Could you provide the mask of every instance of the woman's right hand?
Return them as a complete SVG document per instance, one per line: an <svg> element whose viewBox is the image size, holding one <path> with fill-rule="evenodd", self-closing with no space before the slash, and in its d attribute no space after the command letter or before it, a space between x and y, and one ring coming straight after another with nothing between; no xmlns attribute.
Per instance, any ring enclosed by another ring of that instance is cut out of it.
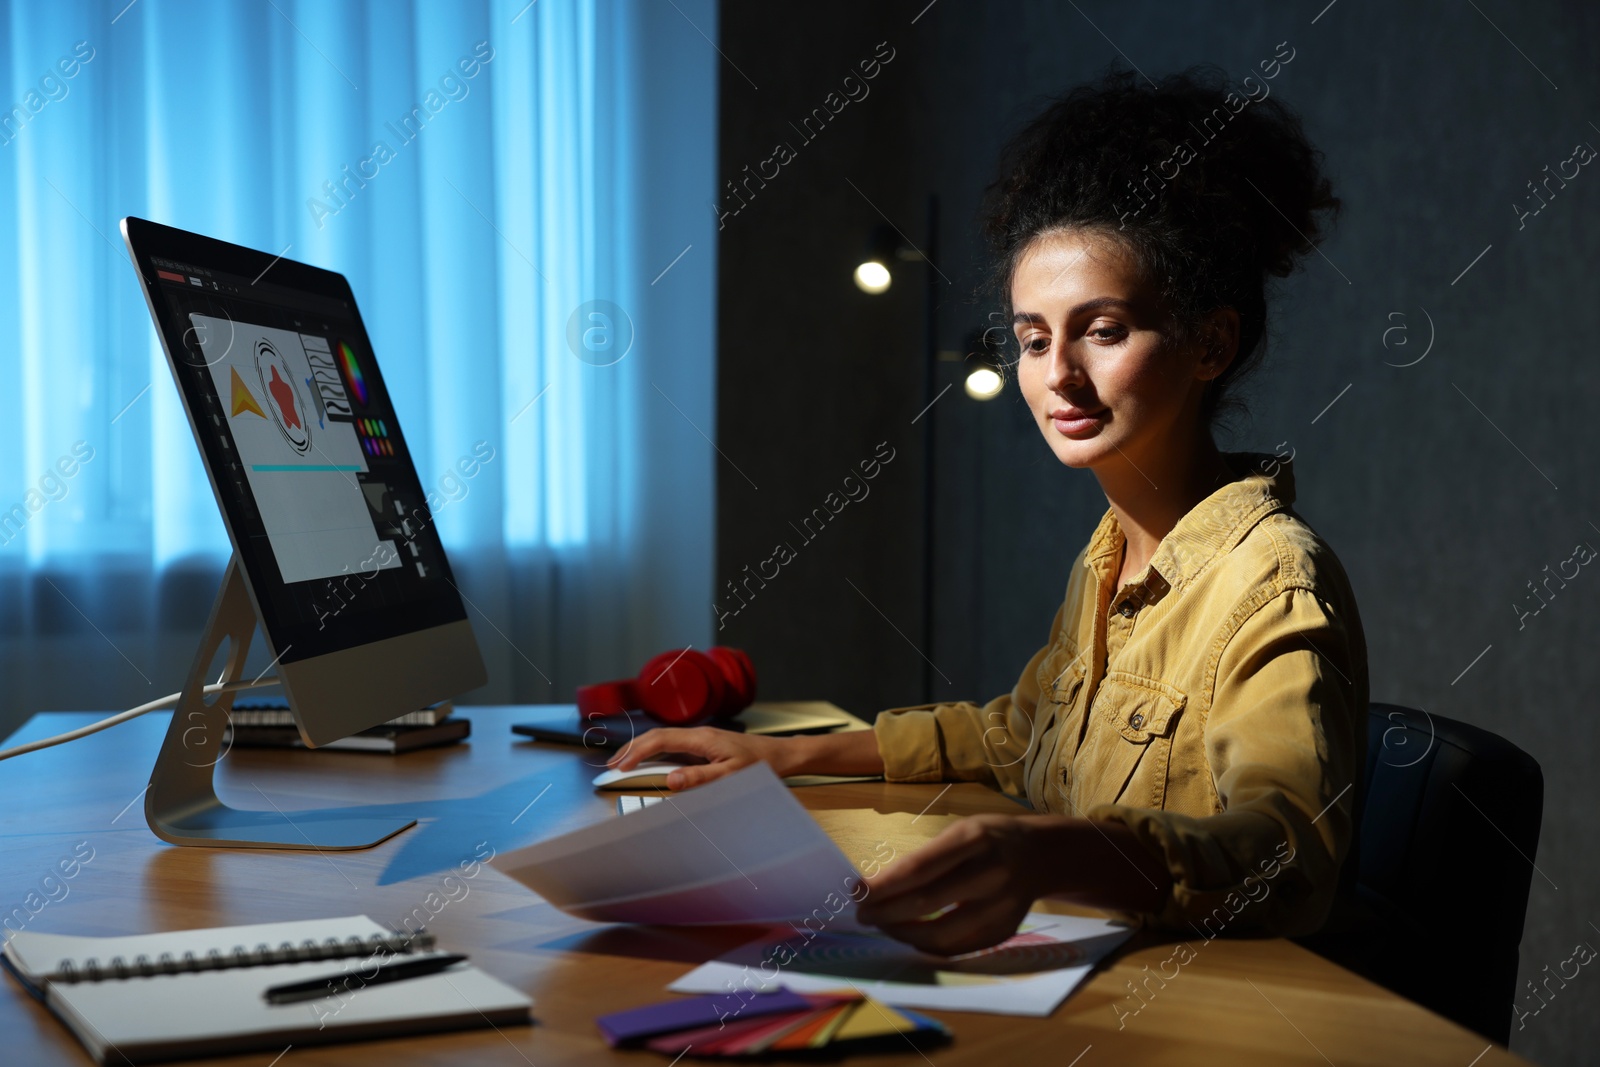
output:
<svg viewBox="0 0 1600 1067"><path fill-rule="evenodd" d="M657 727L635 737L607 762L608 769L629 770L645 760L664 755L687 755L706 761L671 771L667 776L667 788L679 790L701 785L759 762L767 762L779 777L800 773L799 739L753 735L712 727L677 728Z"/></svg>

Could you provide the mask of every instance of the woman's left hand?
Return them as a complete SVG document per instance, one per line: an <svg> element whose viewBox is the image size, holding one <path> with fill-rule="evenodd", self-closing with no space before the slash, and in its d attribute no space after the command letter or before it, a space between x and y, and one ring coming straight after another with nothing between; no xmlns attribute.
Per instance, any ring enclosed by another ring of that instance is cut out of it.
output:
<svg viewBox="0 0 1600 1067"><path fill-rule="evenodd" d="M955 955L994 946L1012 936L1036 899L1046 891L1039 873L1049 860L1037 839L1038 818L988 814L967 817L947 828L921 849L890 864L865 882L867 893L858 906L857 919L930 954Z"/></svg>

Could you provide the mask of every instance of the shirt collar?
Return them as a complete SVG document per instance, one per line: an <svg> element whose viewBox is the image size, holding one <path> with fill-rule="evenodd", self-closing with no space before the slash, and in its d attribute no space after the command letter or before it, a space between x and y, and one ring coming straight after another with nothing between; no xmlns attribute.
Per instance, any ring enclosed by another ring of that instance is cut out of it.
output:
<svg viewBox="0 0 1600 1067"><path fill-rule="evenodd" d="M1288 507L1295 500L1292 461L1273 454L1242 452L1221 454L1238 477L1215 490L1180 519L1163 538L1147 567L1128 583L1128 591L1142 590L1148 602L1157 599L1169 589L1181 589L1217 557L1233 549L1263 516ZM1086 565L1094 566L1109 556L1112 567L1127 539L1109 506L1090 540L1085 559Z"/></svg>

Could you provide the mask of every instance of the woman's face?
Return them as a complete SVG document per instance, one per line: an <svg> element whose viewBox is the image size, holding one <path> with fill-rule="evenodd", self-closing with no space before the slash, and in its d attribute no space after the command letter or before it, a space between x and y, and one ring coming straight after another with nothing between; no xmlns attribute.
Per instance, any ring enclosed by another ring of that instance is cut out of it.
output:
<svg viewBox="0 0 1600 1067"><path fill-rule="evenodd" d="M1200 401L1207 381L1223 368L1202 362L1203 346L1177 346L1154 291L1143 281L1130 255L1113 239L1079 230L1065 230L1036 237L1019 260L1012 281L1013 328L1020 350L1017 372L1021 390L1044 437L1061 463L1080 469L1127 462L1141 470L1164 468L1177 449L1191 450L1197 442Z"/></svg>

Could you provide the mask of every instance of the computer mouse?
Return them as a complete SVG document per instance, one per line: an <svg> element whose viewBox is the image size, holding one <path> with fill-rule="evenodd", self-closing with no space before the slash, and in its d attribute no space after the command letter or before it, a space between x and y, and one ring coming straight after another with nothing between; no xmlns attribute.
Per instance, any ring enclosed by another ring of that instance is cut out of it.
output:
<svg viewBox="0 0 1600 1067"><path fill-rule="evenodd" d="M673 770L681 768L684 764L664 762L644 762L630 770L608 770L593 778L593 785L600 789L642 789L667 788L667 775Z"/></svg>

